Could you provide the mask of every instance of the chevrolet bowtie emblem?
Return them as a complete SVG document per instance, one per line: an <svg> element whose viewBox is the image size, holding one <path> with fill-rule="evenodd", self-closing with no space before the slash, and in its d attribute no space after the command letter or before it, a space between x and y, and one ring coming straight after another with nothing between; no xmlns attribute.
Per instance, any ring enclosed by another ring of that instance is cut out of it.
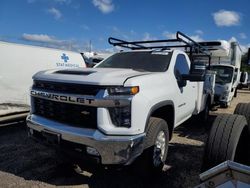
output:
<svg viewBox="0 0 250 188"><path fill-rule="evenodd" d="M91 113L87 111L81 111L81 114L85 115L89 115Z"/></svg>

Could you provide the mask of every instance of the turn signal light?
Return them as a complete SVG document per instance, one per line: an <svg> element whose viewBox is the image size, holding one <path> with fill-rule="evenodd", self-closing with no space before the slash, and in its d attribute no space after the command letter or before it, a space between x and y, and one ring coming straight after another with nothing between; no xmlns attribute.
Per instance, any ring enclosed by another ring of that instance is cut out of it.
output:
<svg viewBox="0 0 250 188"><path fill-rule="evenodd" d="M139 91L139 86L135 86L131 87L118 87L110 88L108 89L108 93L111 95L134 95L138 93Z"/></svg>

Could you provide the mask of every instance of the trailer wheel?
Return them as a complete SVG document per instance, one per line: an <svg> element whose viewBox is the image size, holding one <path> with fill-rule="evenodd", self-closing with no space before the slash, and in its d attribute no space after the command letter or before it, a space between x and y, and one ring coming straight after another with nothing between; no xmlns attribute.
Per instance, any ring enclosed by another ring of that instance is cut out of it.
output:
<svg viewBox="0 0 250 188"><path fill-rule="evenodd" d="M237 114L245 116L247 120L249 129L249 134L250 132L250 103L238 103L234 111L234 114Z"/></svg>
<svg viewBox="0 0 250 188"><path fill-rule="evenodd" d="M167 122L164 120L159 118L151 117L148 124L149 128L146 134L144 145L144 151L141 157L139 162L140 168L141 168L148 173L157 173L162 172L163 166L164 166L167 155L168 150L169 134Z"/></svg>
<svg viewBox="0 0 250 188"><path fill-rule="evenodd" d="M250 162L250 135L247 129L247 122L245 117L241 115L229 114L222 114L218 115L213 124L206 144L203 163L202 172L221 163L227 160L231 160L248 165Z"/></svg>

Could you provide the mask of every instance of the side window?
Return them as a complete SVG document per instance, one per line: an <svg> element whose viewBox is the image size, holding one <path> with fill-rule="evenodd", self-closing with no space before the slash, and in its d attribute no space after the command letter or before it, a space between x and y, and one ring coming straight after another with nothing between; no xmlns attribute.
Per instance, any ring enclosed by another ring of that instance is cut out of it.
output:
<svg viewBox="0 0 250 188"><path fill-rule="evenodd" d="M178 82L182 74L189 74L189 69L190 69L187 61L185 56L183 54L179 54L177 57L174 69L174 73L177 80Z"/></svg>

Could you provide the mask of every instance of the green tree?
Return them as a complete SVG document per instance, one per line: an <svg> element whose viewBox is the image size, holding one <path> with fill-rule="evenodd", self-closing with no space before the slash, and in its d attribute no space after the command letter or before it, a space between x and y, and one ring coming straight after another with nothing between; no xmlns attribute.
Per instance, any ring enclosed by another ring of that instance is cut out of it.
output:
<svg viewBox="0 0 250 188"><path fill-rule="evenodd" d="M248 57L248 53L244 53L242 56L241 63L241 71L244 72L249 72L250 74L250 65L247 63L249 63L248 60L249 62Z"/></svg>

